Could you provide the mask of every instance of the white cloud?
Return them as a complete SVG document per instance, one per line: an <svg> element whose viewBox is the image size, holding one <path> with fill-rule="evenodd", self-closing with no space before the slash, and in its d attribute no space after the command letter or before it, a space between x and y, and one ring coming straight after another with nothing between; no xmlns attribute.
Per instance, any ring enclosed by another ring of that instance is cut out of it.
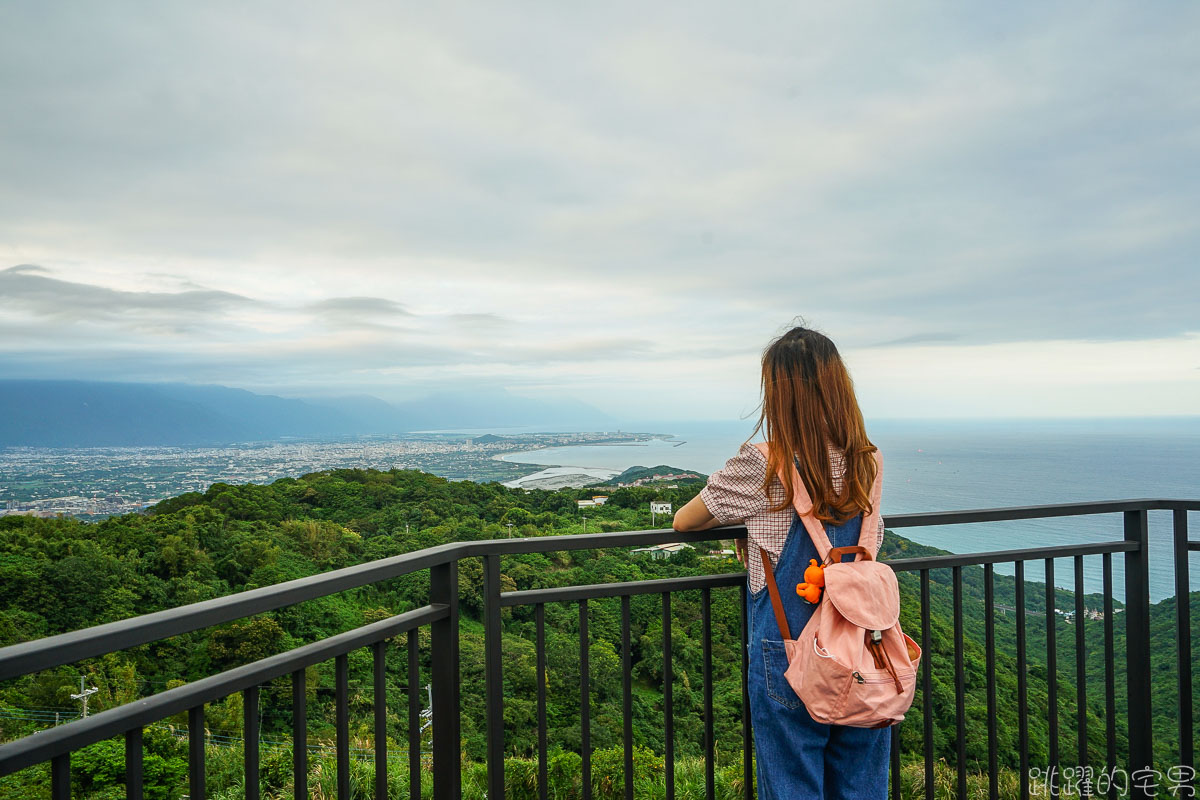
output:
<svg viewBox="0 0 1200 800"><path fill-rule="evenodd" d="M1122 416L1134 409L1150 414L1195 414L1200 407L1200 329L1177 337L1132 341L1049 340L966 346L909 346L848 352L847 360L854 371L864 412L880 417L957 417L987 415L1023 417Z"/></svg>

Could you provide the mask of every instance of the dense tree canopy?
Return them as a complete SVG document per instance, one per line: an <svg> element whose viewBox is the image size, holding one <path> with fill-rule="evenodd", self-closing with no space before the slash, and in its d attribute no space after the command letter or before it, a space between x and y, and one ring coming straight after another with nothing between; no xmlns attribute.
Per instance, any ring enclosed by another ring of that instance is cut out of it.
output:
<svg viewBox="0 0 1200 800"><path fill-rule="evenodd" d="M170 498L147 511L94 523L20 516L0 517L0 646L211 598L453 541L584 532L575 500L592 496L592 490L531 491L441 478L417 471L341 469L258 485L213 484L207 491ZM73 715L81 673L99 689L90 708L101 710L428 603L428 570L387 582L0 684L0 736L13 739L46 724L46 714ZM622 548L505 556L500 564L504 591L738 571L736 559L702 557L710 542L662 561ZM662 598L639 594L630 601L634 741L650 759L663 756ZM673 698L676 757L699 757L703 742L702 622L699 590L672 595ZM558 751L579 750L580 653L578 604L545 605L549 743ZM622 681L620 599L588 602L591 744L595 749L621 747ZM534 608L516 607L502 612L506 751L516 759L537 754ZM712 592L714 728L720 764L741 758L741 714L739 589ZM459 562L463 749L470 760L484 758L482 568L478 558ZM951 571L933 570L931 576L932 691L935 757L952 760L956 748ZM964 651L967 752L973 771L987 766L983 570L966 567L964 575ZM608 504L587 509L589 531L649 528L649 501L687 502L700 486L672 489L639 487L612 490ZM999 752L1004 767L1017 768L1015 628L1010 614L996 617ZM1047 755L1045 615L1030 614L1028 628L1031 763L1044 763ZM1102 622L1087 621L1089 746L1095 765L1104 761ZM1074 753L1074 629L1054 614L1058 626L1060 753ZM148 766L162 776L165 798L182 792L187 760L176 739L158 730L147 742ZM332 663L309 670L311 744L332 741ZM389 739L407 742L405 641L389 648ZM76 790L100 797L121 778L99 745L76 755ZM290 685L280 681L263 689L263 737L285 742L290 730ZM355 734L368 737L372 705L369 652L351 657ZM208 707L209 732L233 741L241 730L240 696ZM916 574L901 574L904 628L920 640L920 599ZM900 734L906 762L921 757L921 697ZM895 558L938 552L889 533L882 557ZM1167 696L1157 703L1160 748L1166 758L1173 737ZM42 784L45 771L30 770L0 781L0 788ZM1155 637L1171 637L1169 608L1155 607ZM997 603L1012 605L1013 580L996 576ZM1044 590L1027 584L1027 608L1044 609ZM428 630L420 631L422 683L428 682ZM1123 620L1117 615L1117 648L1122 653ZM1173 651L1156 647L1156 659L1174 659ZM1123 685L1123 659L1118 659L1117 683ZM1118 753L1126 750L1118 724ZM1060 608L1074 602L1064 591Z"/></svg>

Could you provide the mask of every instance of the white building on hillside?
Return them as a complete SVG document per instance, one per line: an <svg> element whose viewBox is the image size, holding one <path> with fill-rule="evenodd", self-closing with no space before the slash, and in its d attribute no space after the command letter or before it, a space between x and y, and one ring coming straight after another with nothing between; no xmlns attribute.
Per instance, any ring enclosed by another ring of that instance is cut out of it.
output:
<svg viewBox="0 0 1200 800"><path fill-rule="evenodd" d="M636 548L630 551L632 553L648 553L653 559L664 559L680 552L685 548L694 549L692 544L687 543L667 543L640 548Z"/></svg>

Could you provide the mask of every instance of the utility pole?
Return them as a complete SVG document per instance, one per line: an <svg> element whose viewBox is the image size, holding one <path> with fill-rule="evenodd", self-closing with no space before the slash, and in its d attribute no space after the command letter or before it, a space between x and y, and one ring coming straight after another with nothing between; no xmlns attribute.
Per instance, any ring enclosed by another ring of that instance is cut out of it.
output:
<svg viewBox="0 0 1200 800"><path fill-rule="evenodd" d="M80 675L80 693L71 695L71 699L82 701L82 718L88 717L88 700L90 696L98 691L98 687L85 688L86 676Z"/></svg>
<svg viewBox="0 0 1200 800"><path fill-rule="evenodd" d="M583 517L582 515L583 528L583 532L586 533L587 527L586 528L588 516L584 515Z"/></svg>
<svg viewBox="0 0 1200 800"><path fill-rule="evenodd" d="M419 729L421 733L432 724L433 713L432 692L432 687L430 683L425 686L427 691L428 701L428 708L421 710L419 716L424 722Z"/></svg>

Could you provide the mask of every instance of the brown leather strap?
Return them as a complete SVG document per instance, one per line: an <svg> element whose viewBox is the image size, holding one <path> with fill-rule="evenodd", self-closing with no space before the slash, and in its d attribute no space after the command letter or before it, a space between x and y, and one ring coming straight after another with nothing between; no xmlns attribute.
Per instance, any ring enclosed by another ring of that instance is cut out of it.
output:
<svg viewBox="0 0 1200 800"><path fill-rule="evenodd" d="M765 550L761 545L757 545L764 571L778 627L784 640L791 640L791 636L778 588L774 576L770 560Z"/></svg>
<svg viewBox="0 0 1200 800"><path fill-rule="evenodd" d="M852 545L848 546L843 546L830 549L825 564L837 563L841 561L843 555L851 553L860 553L866 558L863 560L873 560L871 553L869 549L860 545Z"/></svg>

